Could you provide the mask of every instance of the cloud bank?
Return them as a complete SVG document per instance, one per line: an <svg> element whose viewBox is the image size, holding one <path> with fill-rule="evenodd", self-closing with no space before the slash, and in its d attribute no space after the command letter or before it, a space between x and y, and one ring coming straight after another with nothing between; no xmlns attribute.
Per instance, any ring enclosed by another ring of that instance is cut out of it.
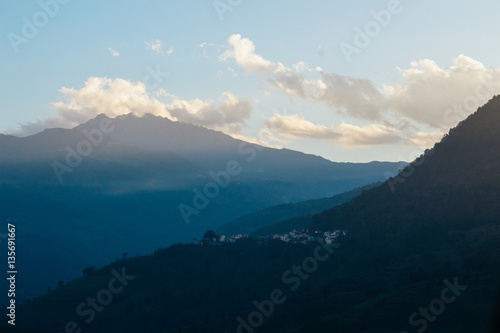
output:
<svg viewBox="0 0 500 333"><path fill-rule="evenodd" d="M147 90L145 84L141 82L133 82L122 79L113 79L102 77L92 77L87 80L81 89L68 88L64 87L60 89L66 101L53 103L53 107L57 112L57 116L51 117L31 123L22 124L18 129L13 130L13 134L24 136L37 133L46 128L58 127L71 128L89 120L95 117L99 114L104 113L111 117L115 117L124 114L132 113L138 116L149 114L164 116L172 120L193 123L217 130L221 130L227 133L239 133L252 114L252 106L248 101L240 100L230 92L222 93L218 103L211 100L196 99L192 100L184 100L176 96L169 94L162 90L154 93ZM168 98L170 102L160 101L160 97Z"/></svg>
<svg viewBox="0 0 500 333"><path fill-rule="evenodd" d="M255 44L249 39L236 34L229 36L225 50L219 52L218 57L232 77L239 77L238 67L242 69L245 76L256 75L263 78L266 98L275 92L316 105L326 106L331 111L342 116L343 121L336 124L316 124L302 116L290 114L284 115L275 114L263 120L257 141L272 146L281 145L290 141L305 138L324 141L351 147L382 145L409 144L425 148L429 147L451 128L489 100L493 96L500 93L500 69L488 68L481 63L464 55L460 55L447 67L440 66L434 61L427 59L412 61L407 69L399 69L401 76L400 82L377 87L371 80L333 73L318 67L313 67L302 61L287 66L280 62L272 61L257 53ZM112 79L104 77L90 77L80 89L62 87L63 100L52 105L58 115L31 123L26 123L8 132L19 135L33 134L49 127L73 127L102 113L112 117L130 113L140 116L149 113L222 131L236 137L244 138L242 130L252 115L252 103L240 99L229 91L222 93L216 100L184 99L161 90L148 91L143 82L133 82L123 79ZM156 54L171 54L174 49L164 50L162 40L153 40L145 45ZM205 52L206 47L216 45L203 42L198 46ZM112 56L119 53L110 48Z"/></svg>
<svg viewBox="0 0 500 333"><path fill-rule="evenodd" d="M325 105L334 112L358 120L372 122L372 124L361 127L344 123L329 128L312 124L305 119L274 116L264 122L265 126L272 131L285 137L311 137L319 139L329 138L345 145L374 144L387 144L402 140L394 135L397 130L407 137L405 142L425 147L438 140L443 133L473 112L495 95L500 93L500 69L487 68L481 63L463 54L452 60L452 65L448 67L440 67L434 61L427 59L411 62L409 69L401 70L402 82L384 86L379 90L372 81L329 72L317 67L312 69L302 61L288 67L279 62L273 62L256 53L255 44L250 40L237 34L229 37L227 50L220 55L219 59L226 62L235 61L248 75L253 74L263 75L271 87L288 96Z"/></svg>
<svg viewBox="0 0 500 333"><path fill-rule="evenodd" d="M303 137L329 141L343 145L352 147L372 145L395 144L401 142L401 138L396 131L383 125L373 124L361 127L349 124L343 122L339 124L328 127L323 125L315 124L297 115L288 116L276 115L264 121L264 128L290 139L295 139Z"/></svg>

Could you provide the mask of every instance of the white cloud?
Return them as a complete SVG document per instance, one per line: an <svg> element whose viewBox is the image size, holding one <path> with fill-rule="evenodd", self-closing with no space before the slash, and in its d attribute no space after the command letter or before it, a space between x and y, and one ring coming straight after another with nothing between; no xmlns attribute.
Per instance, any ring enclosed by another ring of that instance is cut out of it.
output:
<svg viewBox="0 0 500 333"><path fill-rule="evenodd" d="M108 49L113 57L117 57L121 54L110 47Z"/></svg>
<svg viewBox="0 0 500 333"><path fill-rule="evenodd" d="M345 146L363 146L382 145L397 144L402 142L403 140L395 130L383 125L376 124L372 124L361 127L342 122L341 124L332 126L339 132L342 133L342 137L339 139L339 143Z"/></svg>
<svg viewBox="0 0 500 333"><path fill-rule="evenodd" d="M431 148L435 143L440 141L444 135L446 133L442 131L437 130L439 131L431 132L419 132L414 135L414 136L409 138L410 141L416 145L421 148Z"/></svg>
<svg viewBox="0 0 500 333"><path fill-rule="evenodd" d="M467 56L461 55L453 60L453 65L446 68L439 67L434 61L427 59L412 62L409 69L402 71L403 79L402 83L390 85L384 87L388 102L388 108L393 109L398 115L409 118L419 123L438 129L445 129L455 126L459 118L463 119L488 101L494 95L500 93L500 69L488 69L481 63ZM452 111L454 106L458 106L457 111ZM461 107L462 111L458 111Z"/></svg>
<svg viewBox="0 0 500 333"><path fill-rule="evenodd" d="M480 62L464 55L457 56L450 67L440 67L434 61L427 59L411 62L410 67L401 71L401 82L385 85L379 90L372 81L329 72L318 67L313 70L305 63L300 61L290 67L286 66L279 62L271 62L255 52L255 46L252 41L239 35L233 35L228 39L229 49L218 57L226 62L232 59L249 74L256 72L264 76L270 87L264 87L265 94L270 94L269 89L274 87L286 95L308 101L324 104L340 115L379 123L378 128L386 131L390 128L398 128L402 135L409 138L405 141L424 146L440 136L427 133L430 128L439 133L454 126L495 95L500 94L500 68L487 68ZM319 137L332 134L331 128L315 128L314 136ZM299 130L290 128L289 134ZM375 127L365 129L373 132Z"/></svg>
<svg viewBox="0 0 500 333"><path fill-rule="evenodd" d="M156 54L160 54L163 53L162 48L163 43L161 40L157 39L156 39L149 42L145 42L148 48L155 52Z"/></svg>
<svg viewBox="0 0 500 333"><path fill-rule="evenodd" d="M306 62L301 61L293 65L292 66L296 72L300 72L304 71L307 67L308 66L304 63Z"/></svg>
<svg viewBox="0 0 500 333"><path fill-rule="evenodd" d="M319 139L337 139L341 135L330 128L323 125L318 125L304 119L297 115L288 116L278 115L276 114L264 121L264 128L272 131L290 139L296 139L302 137L309 137Z"/></svg>
<svg viewBox="0 0 500 333"><path fill-rule="evenodd" d="M241 39L241 35L237 34L229 36L228 42L232 48L224 52L220 57L220 59L226 61L227 59L234 58L238 64L244 68L248 74L256 70L265 73L267 72L275 66L273 63L265 59L259 55L255 54L255 47L252 41L246 38Z"/></svg>
<svg viewBox="0 0 500 333"><path fill-rule="evenodd" d="M68 121L68 125L75 125L94 117L101 113L105 113L111 117L129 113L142 114L146 113L161 114L164 112L164 105L159 101L150 95L145 86L142 82L134 83L128 80L120 79L113 79L102 77L92 77L87 80L84 87L78 90L73 88L68 88L64 87L60 89L63 94L66 101L53 103L54 108L58 113L60 117Z"/></svg>
<svg viewBox="0 0 500 333"><path fill-rule="evenodd" d="M202 51L202 55L205 56L207 55L207 49L210 47L215 47L216 45L212 43L203 42L198 46Z"/></svg>
<svg viewBox="0 0 500 333"><path fill-rule="evenodd" d="M216 45L212 43L211 43L203 42L199 44L199 47L201 48L212 47Z"/></svg>
<svg viewBox="0 0 500 333"><path fill-rule="evenodd" d="M385 104L384 97L375 87L371 81L364 79L357 79L321 70L318 71L321 77L320 79L308 79L303 75L288 69L285 72L272 75L268 80L272 85L278 88L284 93L291 96L299 97L303 99L322 103L327 105L334 110L341 114L345 114L355 118L370 120L380 120Z"/></svg>
<svg viewBox="0 0 500 333"><path fill-rule="evenodd" d="M145 42L145 45L146 43L148 49L152 50L155 54L165 54L169 55L173 54L174 50L173 46L166 50L163 50L163 43L161 40L157 39L156 39L149 42Z"/></svg>
<svg viewBox="0 0 500 333"><path fill-rule="evenodd" d="M358 118L373 120L379 119L382 106L384 102L383 96L375 87L371 81L363 79L358 79L327 72L318 67L312 71L302 60L289 68L280 63L272 62L255 53L255 47L252 41L239 35L233 35L227 40L231 48L223 53L219 58L225 61L233 59L249 73L256 71L267 76L268 81L287 95L299 97L303 99L322 102L342 113ZM306 70L320 74L321 79L308 79L301 73Z"/></svg>
<svg viewBox="0 0 500 333"><path fill-rule="evenodd" d="M197 99L189 101L176 99L165 106L166 110L170 116L180 121L198 124L213 129L221 130L226 133L239 133L246 120L250 118L252 111L252 105L247 101L241 101L236 96L229 92L224 92L221 96L220 103L217 107L213 101L204 101Z"/></svg>
<svg viewBox="0 0 500 333"><path fill-rule="evenodd" d="M48 118L31 123L25 123L10 133L20 135L28 135L36 133L46 128L55 127L70 128L89 120L102 113L112 117L124 114L132 113L138 116L146 114L160 115L175 120L193 123L229 133L238 133L245 124L246 120L250 118L252 111L251 104L247 101L241 100L229 92L224 92L218 103L210 100L185 100L162 91L149 92L143 82L133 82L122 79L113 79L102 77L92 77L87 80L81 89L68 88L64 87L60 89L66 101L53 103L53 107L57 112L57 116ZM172 100L168 103L162 102L155 97L164 96Z"/></svg>
<svg viewBox="0 0 500 333"><path fill-rule="evenodd" d="M357 146L369 146L376 145L397 144L402 140L396 131L383 125L372 124L361 127L343 122L339 124L328 127L323 125L315 124L297 115L276 115L269 118L264 121L264 128L272 132L289 139L297 139L306 137L315 139L331 141L346 146L354 147Z"/></svg>

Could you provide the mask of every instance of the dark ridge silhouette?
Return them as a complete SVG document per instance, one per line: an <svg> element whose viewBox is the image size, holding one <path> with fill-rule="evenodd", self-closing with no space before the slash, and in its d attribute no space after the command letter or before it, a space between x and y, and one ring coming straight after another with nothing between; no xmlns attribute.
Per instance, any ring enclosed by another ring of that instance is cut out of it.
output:
<svg viewBox="0 0 500 333"><path fill-rule="evenodd" d="M492 312L491 323L491 327L489 333L500 333L500 292L499 292L496 300L496 304L495 307Z"/></svg>

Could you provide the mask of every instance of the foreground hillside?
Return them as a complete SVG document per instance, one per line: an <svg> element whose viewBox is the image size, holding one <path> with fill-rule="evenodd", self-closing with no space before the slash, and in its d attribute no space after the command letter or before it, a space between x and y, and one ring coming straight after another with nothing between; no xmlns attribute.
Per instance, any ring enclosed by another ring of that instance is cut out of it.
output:
<svg viewBox="0 0 500 333"><path fill-rule="evenodd" d="M425 248L434 248L449 240L458 241L464 238L467 231L490 223L495 224L500 223L500 143L500 96L497 96L453 129L431 150L426 151L422 156L408 166L396 177L387 180L384 185L365 192L348 203L328 210L314 217L315 228L321 229L328 228L348 229L359 242L366 243L380 238L399 249L404 249L406 254L420 252ZM405 244L410 234L413 241Z"/></svg>
<svg viewBox="0 0 500 333"><path fill-rule="evenodd" d="M328 257L327 250L319 250L318 254L327 260L317 263L317 269L294 271L294 266L315 268L306 262L313 257L319 243L289 244L279 241L263 241L244 240L233 244L219 245L180 245L157 251L153 255L121 260L85 277L63 285L46 295L30 301L18 310L18 326L27 328L60 331L70 322L75 322L82 331L97 332L235 332L241 323L240 317L249 322L248 316L258 309L254 302L268 306L269 315L259 329L263 332L331 332L333 327L335 332L399 332L413 329L408 320L411 314L439 297L449 283L457 285L458 290L453 302L446 305L446 311L433 323L428 323L433 332L486 332L491 319L500 271L497 261L500 257L498 246L500 231L494 235L471 232L468 239L458 246L396 260L362 252L343 239ZM283 292L272 310L267 302L275 289ZM93 299L102 300L96 304L101 311L94 310L88 301ZM110 287L121 290L108 299ZM116 277L121 276L124 282Z"/></svg>

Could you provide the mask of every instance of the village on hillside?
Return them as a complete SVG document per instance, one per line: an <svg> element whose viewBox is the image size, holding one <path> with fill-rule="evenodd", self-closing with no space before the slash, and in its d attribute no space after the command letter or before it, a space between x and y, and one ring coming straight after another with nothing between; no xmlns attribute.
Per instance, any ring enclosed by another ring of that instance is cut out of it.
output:
<svg viewBox="0 0 500 333"><path fill-rule="evenodd" d="M289 243L298 243L305 244L319 240L323 240L326 244L330 244L336 241L340 237L346 235L346 231L342 230L326 231L315 231L311 233L306 229L301 231L294 230L281 234L276 233L276 234L265 236L253 237L247 234L239 234L226 236L226 235L217 236L214 231L207 231L202 238L193 238L193 243L200 245L218 245L226 243L234 243L242 240L251 238L256 239L259 244L270 240L277 240Z"/></svg>

